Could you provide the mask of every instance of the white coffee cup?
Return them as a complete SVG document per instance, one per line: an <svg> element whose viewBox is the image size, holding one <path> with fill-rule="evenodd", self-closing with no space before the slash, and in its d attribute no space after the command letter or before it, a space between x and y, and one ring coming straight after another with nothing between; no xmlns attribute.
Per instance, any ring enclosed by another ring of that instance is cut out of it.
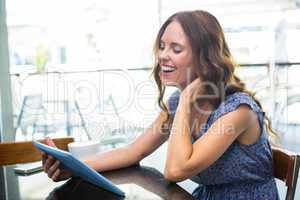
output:
<svg viewBox="0 0 300 200"><path fill-rule="evenodd" d="M100 142L98 141L84 141L82 142L73 142L68 144L68 148L70 153L75 157L81 160L97 153L100 151Z"/></svg>

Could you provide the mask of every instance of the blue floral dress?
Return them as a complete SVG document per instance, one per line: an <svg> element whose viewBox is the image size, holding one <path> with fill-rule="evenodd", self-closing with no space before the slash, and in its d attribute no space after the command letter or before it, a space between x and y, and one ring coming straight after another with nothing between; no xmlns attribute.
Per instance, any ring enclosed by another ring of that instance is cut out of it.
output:
<svg viewBox="0 0 300 200"><path fill-rule="evenodd" d="M239 92L234 93L234 94L227 96L225 100L211 113L204 128L200 130L200 138L217 119L226 114L233 111L243 104L248 105L253 111L257 113L260 126L262 131L259 139L254 143L250 145L245 145L235 141L217 161L196 176L191 179L199 184L193 193L193 196L200 200L279 200L278 192L273 174L272 157L272 153L270 145L267 138L267 134L264 123L264 114L261 109L256 103L252 97L245 93ZM172 115L175 115L180 95L180 91L175 91L171 96L168 101L170 111Z"/></svg>

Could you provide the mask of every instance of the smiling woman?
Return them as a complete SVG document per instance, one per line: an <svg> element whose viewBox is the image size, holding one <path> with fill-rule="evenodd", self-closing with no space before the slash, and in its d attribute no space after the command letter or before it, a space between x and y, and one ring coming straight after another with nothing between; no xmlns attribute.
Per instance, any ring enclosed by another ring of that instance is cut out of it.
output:
<svg viewBox="0 0 300 200"><path fill-rule="evenodd" d="M227 200L243 198L244 199L278 199L278 194L273 175L272 152L268 140L268 132L273 133L271 126L264 127L269 121L265 117L261 106L250 91L246 90L245 86L234 73L235 66L222 29L216 18L208 12L202 11L188 11L174 14L163 24L158 34L155 46L156 63L154 70L154 76L160 92L159 104L165 112L166 117L161 127L163 131L170 132L167 159L165 169L165 177L171 181L181 181L195 176L199 186L193 194L199 199L214 200L226 199ZM179 90L173 93L166 106L162 100L166 86L176 86Z"/></svg>
<svg viewBox="0 0 300 200"><path fill-rule="evenodd" d="M169 139L167 157L164 174L165 178L170 181L175 182L197 177L198 187L193 194L198 200L232 200L243 199L275 200L279 199L275 181L273 176L272 153L268 138L268 131L272 131L271 127L265 128L266 122L263 110L260 104L254 97L252 93L246 90L245 86L234 73L235 65L225 39L223 31L219 23L215 17L206 11L186 11L174 14L163 24L157 36L154 52L156 60L154 64L154 77L159 90L158 103L162 110L152 124L131 144L127 146L91 156L84 161L89 166L99 171L112 170L136 164L154 151L162 144ZM72 174L66 169L53 157L43 154L43 166L49 177L55 181L63 180L77 174ZM166 105L163 101L166 86L174 86L179 89L172 94ZM52 141L48 139L47 144L54 146Z"/></svg>

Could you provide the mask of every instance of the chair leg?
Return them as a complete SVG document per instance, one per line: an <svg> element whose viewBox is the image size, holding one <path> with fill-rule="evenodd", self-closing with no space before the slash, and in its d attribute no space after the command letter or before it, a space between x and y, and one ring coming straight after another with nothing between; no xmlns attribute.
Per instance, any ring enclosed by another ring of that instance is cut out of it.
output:
<svg viewBox="0 0 300 200"><path fill-rule="evenodd" d="M0 166L0 199L6 199L6 194L7 192L5 187L6 183L5 184L6 179L5 181L5 176L4 167Z"/></svg>
<svg viewBox="0 0 300 200"><path fill-rule="evenodd" d="M295 190L295 188L288 188L287 191L285 200L294 200Z"/></svg>
<svg viewBox="0 0 300 200"><path fill-rule="evenodd" d="M299 173L300 161L300 156L297 155L296 160L295 166L294 169L294 173L292 187L288 187L286 196L286 200L294 200L295 196L295 192L296 190L298 177Z"/></svg>

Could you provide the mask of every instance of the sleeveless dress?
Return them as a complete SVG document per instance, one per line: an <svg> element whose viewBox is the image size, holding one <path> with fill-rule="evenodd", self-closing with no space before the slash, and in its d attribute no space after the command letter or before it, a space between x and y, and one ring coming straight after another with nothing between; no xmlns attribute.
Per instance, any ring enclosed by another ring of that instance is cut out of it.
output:
<svg viewBox="0 0 300 200"><path fill-rule="evenodd" d="M272 151L267 138L267 134L264 123L264 114L261 109L256 103L252 97L245 93L241 92L237 92L228 96L210 115L206 123L200 131L200 138L217 119L226 114L233 111L243 104L249 106L258 116L259 124L262 131L260 137L255 143L248 145L242 144L235 140L219 159L210 166L191 179L200 185L194 190L193 195L197 200L279 200L278 192L273 174ZM179 100L180 95L180 91L175 91L168 100L168 103L171 115L175 115Z"/></svg>

